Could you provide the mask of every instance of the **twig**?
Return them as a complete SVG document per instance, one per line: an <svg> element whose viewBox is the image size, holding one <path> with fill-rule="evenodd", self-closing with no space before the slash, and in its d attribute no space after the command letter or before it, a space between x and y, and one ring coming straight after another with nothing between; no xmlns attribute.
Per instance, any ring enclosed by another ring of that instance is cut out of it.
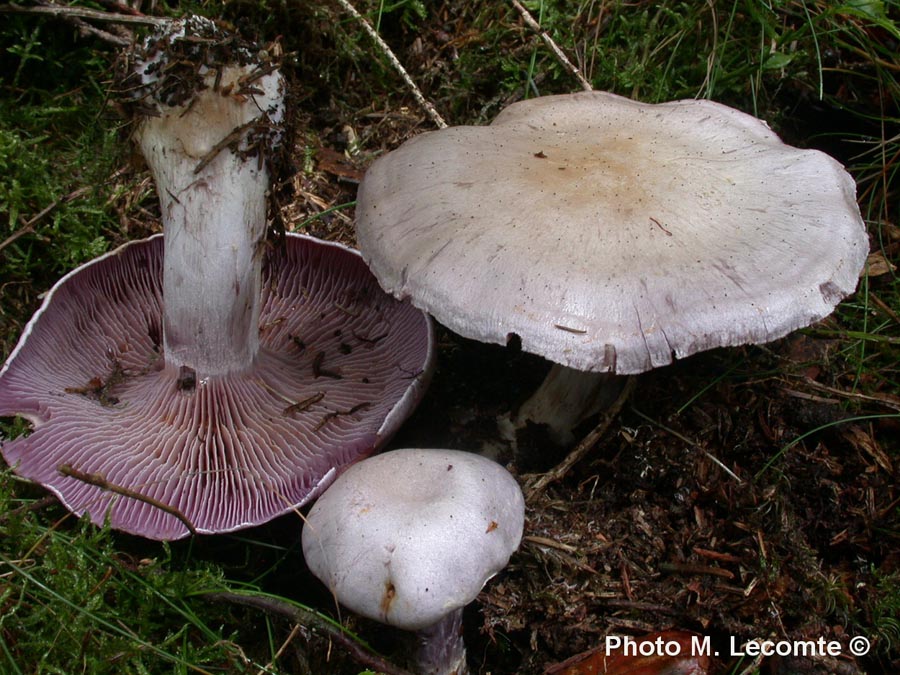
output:
<svg viewBox="0 0 900 675"><path fill-rule="evenodd" d="M613 421L618 415L625 403L634 391L636 381L634 377L629 377L618 397L608 409L604 411L602 418L596 427L558 464L546 473L542 474L533 482L526 487L527 499L532 500L544 490L548 485L561 479L572 467L589 453L606 432Z"/></svg>
<svg viewBox="0 0 900 675"><path fill-rule="evenodd" d="M360 411L365 410L371 407L371 402L368 401L357 404L346 410L334 410L327 413L323 416L314 429L314 431L319 431L331 420L343 416L348 416Z"/></svg>
<svg viewBox="0 0 900 675"><path fill-rule="evenodd" d="M721 568L703 565L688 563L672 563L660 562L657 567L660 571L674 574L695 575L709 575L716 576L728 579L734 579L735 575L731 571Z"/></svg>
<svg viewBox="0 0 900 675"><path fill-rule="evenodd" d="M257 117L234 128L211 148L195 167L193 171L195 175L201 172L224 150L240 142L246 130L250 129L259 124L260 120Z"/></svg>
<svg viewBox="0 0 900 675"><path fill-rule="evenodd" d="M108 31L95 27L78 17L72 16L67 16L66 19L78 29L79 33L83 36L93 36L110 43L121 48L127 47L132 44L134 37L129 29L119 26L118 30L126 35L117 35Z"/></svg>
<svg viewBox="0 0 900 675"><path fill-rule="evenodd" d="M712 461L731 477L741 485L744 481L730 469L720 460L708 451L699 443L691 439L677 431L648 416L632 406L631 411L638 416L642 418L666 432L693 447L700 450Z"/></svg>
<svg viewBox="0 0 900 675"><path fill-rule="evenodd" d="M825 385L805 376L795 378L812 389L837 396L847 399L878 404L896 410L900 411L900 397L894 396L890 397L882 395L868 395L856 392L843 390ZM781 381L788 383L787 377L782 377Z"/></svg>
<svg viewBox="0 0 900 675"><path fill-rule="evenodd" d="M267 665L261 668L257 671L257 675L264 675L269 672L273 672L277 661L289 645L300 632L302 625L296 622L290 633L279 648L272 657ZM305 672L309 672L308 664L305 664Z"/></svg>
<svg viewBox="0 0 900 675"><path fill-rule="evenodd" d="M121 48L129 46L134 42L134 34L129 28L119 24L113 25L111 31L95 27L74 14L69 13L60 17L77 28L81 36L94 36L107 41ZM33 5L55 9L60 6L53 0L34 0ZM142 16L140 11L130 11L126 13L133 16ZM117 6L114 11L121 11ZM77 3L66 3L70 5Z"/></svg>
<svg viewBox="0 0 900 675"><path fill-rule="evenodd" d="M182 522L192 535L196 535L197 531L188 518L175 507L168 505L148 496L118 485L111 483L101 474L92 474L80 471L67 464L62 464L56 469L60 474L117 494L140 501L168 513Z"/></svg>
<svg viewBox="0 0 900 675"><path fill-rule="evenodd" d="M886 314L896 323L900 326L900 316L888 305L869 289L868 294L868 298L880 309Z"/></svg>
<svg viewBox="0 0 900 675"><path fill-rule="evenodd" d="M31 6L26 7L13 3L0 6L0 13L20 13L43 14L64 18L69 18L73 17L114 23L159 26L169 25L173 19L147 16L138 16L127 14L105 12L82 7L62 6L50 3L45 5Z"/></svg>
<svg viewBox="0 0 900 675"><path fill-rule="evenodd" d="M597 602L605 608L627 609L634 610L641 612L651 612L655 614L676 615L680 612L673 607L649 602L637 601L620 598L598 598Z"/></svg>
<svg viewBox="0 0 900 675"><path fill-rule="evenodd" d="M84 34L92 35L108 42L118 47L127 47L132 44L133 38L122 37L95 27L81 20L75 20L73 23L78 26L80 31Z"/></svg>
<svg viewBox="0 0 900 675"><path fill-rule="evenodd" d="M355 8L348 0L337 0L343 9L354 17L362 26L366 33L370 36L410 89L415 99L438 128L447 128L447 124L431 103L427 100L393 52L371 25Z"/></svg>
<svg viewBox="0 0 900 675"><path fill-rule="evenodd" d="M557 541L546 537L531 535L527 535L523 537L523 541L537 545L557 549L570 553L574 553L578 551L576 547L566 544Z"/></svg>
<svg viewBox="0 0 900 675"><path fill-rule="evenodd" d="M61 204L69 202L83 195L91 189L87 187L83 187L76 190L60 199L53 202L47 206L34 216L24 223L22 227L17 230L0 243L0 251L14 242L19 238L34 231L34 226Z"/></svg>
<svg viewBox="0 0 900 675"><path fill-rule="evenodd" d="M116 0L98 0L98 3L116 12L117 12L133 16L143 16L142 12L130 6L125 2L119 2Z"/></svg>
<svg viewBox="0 0 900 675"><path fill-rule="evenodd" d="M262 610L270 614L280 615L321 633L340 645L357 663L385 675L412 675L412 673L393 664L350 637L342 628L327 621L313 612L275 598L229 592L204 593L202 597L215 602L226 602Z"/></svg>
<svg viewBox="0 0 900 675"><path fill-rule="evenodd" d="M533 17L527 9L517 0L511 0L512 5L518 12L528 27L540 37L550 49L561 64L567 70L577 79L583 90L592 92L593 88L577 67L570 61L561 49L550 36Z"/></svg>
<svg viewBox="0 0 900 675"><path fill-rule="evenodd" d="M4 523L8 521L13 517L28 512L39 510L58 502L57 497L49 495L0 514L0 523Z"/></svg>

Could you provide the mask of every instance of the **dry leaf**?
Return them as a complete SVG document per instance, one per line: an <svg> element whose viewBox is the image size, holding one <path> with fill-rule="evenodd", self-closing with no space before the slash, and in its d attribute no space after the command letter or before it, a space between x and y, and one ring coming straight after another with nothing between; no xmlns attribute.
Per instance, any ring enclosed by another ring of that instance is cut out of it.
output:
<svg viewBox="0 0 900 675"><path fill-rule="evenodd" d="M866 274L870 277L876 277L893 272L896 268L884 255L881 251L876 251L869 254L867 258L866 265L863 270L862 274Z"/></svg>
<svg viewBox="0 0 900 675"><path fill-rule="evenodd" d="M705 638L697 634L685 631L670 630L629 639L634 642L629 645L628 656L622 648L607 651L605 646L577 655L561 663L546 668L545 675L707 675L710 662L709 656L704 655ZM654 645L652 649L644 643L655 643L666 647L661 649ZM651 656L639 656L642 651ZM672 656L665 655L666 652L676 654ZM645 644L645 649L641 649L640 644Z"/></svg>
<svg viewBox="0 0 900 675"><path fill-rule="evenodd" d="M872 458L883 470L892 476L893 472L892 463L889 456L880 446L871 434L856 424L845 427L842 431L842 436L856 448Z"/></svg>
<svg viewBox="0 0 900 675"><path fill-rule="evenodd" d="M364 170L357 166L355 162L344 154L327 147L317 148L316 157L319 169L332 174L353 183L359 183L364 175Z"/></svg>

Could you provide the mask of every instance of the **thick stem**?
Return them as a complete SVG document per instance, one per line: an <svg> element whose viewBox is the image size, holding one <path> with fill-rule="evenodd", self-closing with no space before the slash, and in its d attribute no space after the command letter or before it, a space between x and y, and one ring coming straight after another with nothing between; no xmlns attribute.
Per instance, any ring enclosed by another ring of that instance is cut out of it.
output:
<svg viewBox="0 0 900 675"><path fill-rule="evenodd" d="M263 158L268 135L258 130L281 112L282 81L277 72L253 78L252 90L241 93L241 80L254 72L254 65L224 67L221 72L210 70L205 76L203 86L183 105L158 107L160 114L143 119L135 135L156 182L165 234L163 342L167 364L194 372L199 378L241 371L251 366L257 351L262 249L266 231L266 203L269 175ZM251 147L254 131L262 147Z"/></svg>
<svg viewBox="0 0 900 675"><path fill-rule="evenodd" d="M418 631L419 649L417 656L417 672L421 675L468 675L469 671L466 662L466 653L462 630L462 608L458 608L447 615L440 621L432 626Z"/></svg>
<svg viewBox="0 0 900 675"><path fill-rule="evenodd" d="M540 386L522 406L512 420L513 429L524 428L528 422L548 425L552 439L561 445L570 445L574 439L573 431L580 423L606 407L615 398L623 379L608 373L586 372L554 364L547 376Z"/></svg>

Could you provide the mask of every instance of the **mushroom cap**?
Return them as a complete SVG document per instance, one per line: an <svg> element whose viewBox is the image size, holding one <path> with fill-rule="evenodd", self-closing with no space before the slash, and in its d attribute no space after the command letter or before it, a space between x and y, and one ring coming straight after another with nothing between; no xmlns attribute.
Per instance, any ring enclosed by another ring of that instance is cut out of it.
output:
<svg viewBox="0 0 900 675"><path fill-rule="evenodd" d="M516 481L501 465L478 455L457 450L400 449L371 457L347 469L313 505L303 529L302 546L307 564L346 607L363 616L408 630L418 630L434 625L446 615L472 601L489 578L504 568L521 540L524 521L524 499Z"/></svg>
<svg viewBox="0 0 900 675"><path fill-rule="evenodd" d="M250 371L203 379L179 390L179 369L167 364L161 349L163 240L159 235L148 240L130 243L73 271L52 288L0 373L0 416L22 415L33 423L32 434L2 443L2 454L17 473L44 485L77 514L89 513L92 521L151 538L169 540L190 533L180 518L148 502L59 473L70 469L178 510L200 533L226 532L262 523L317 496L345 466L371 453L388 440L423 395L431 368L433 340L430 322L422 312L383 293L357 253L343 246L288 234L283 251L271 254L263 270L263 294L259 327L260 350Z"/></svg>
<svg viewBox="0 0 900 675"><path fill-rule="evenodd" d="M856 201L854 182L837 161L820 152L787 147L760 119L703 99L647 105L600 91L527 100L508 107L488 127L453 127L420 135L374 162L361 184L356 212L359 249L384 288L397 297L409 299L456 333L482 341L503 344L518 334L523 349L578 370L638 373L709 348L770 341L828 315L842 298L854 291L869 247Z"/></svg>

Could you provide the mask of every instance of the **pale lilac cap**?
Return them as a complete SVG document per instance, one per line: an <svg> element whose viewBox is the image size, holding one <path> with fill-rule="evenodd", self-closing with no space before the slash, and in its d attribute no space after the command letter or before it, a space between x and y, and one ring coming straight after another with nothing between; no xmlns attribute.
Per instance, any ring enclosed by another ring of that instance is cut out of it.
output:
<svg viewBox="0 0 900 675"><path fill-rule="evenodd" d="M603 92L541 97L512 104L487 127L454 127L420 134L374 162L359 188L356 235L363 255L384 288L429 312L438 321L463 336L500 345L518 335L523 349L574 369L625 374L641 372L710 348L770 341L822 318L855 289L868 252L867 232L856 202L855 183L841 165L823 152L788 147L759 119L711 101L690 100L645 104Z"/></svg>
<svg viewBox="0 0 900 675"><path fill-rule="evenodd" d="M523 533L525 508L523 494L515 478L500 464L476 454L457 450L406 448L378 454L352 466L316 501L308 515L302 533L303 554L311 571L328 586L342 604L363 616L408 630L419 630L436 624L447 615L473 601L487 581L505 567L519 545Z"/></svg>

